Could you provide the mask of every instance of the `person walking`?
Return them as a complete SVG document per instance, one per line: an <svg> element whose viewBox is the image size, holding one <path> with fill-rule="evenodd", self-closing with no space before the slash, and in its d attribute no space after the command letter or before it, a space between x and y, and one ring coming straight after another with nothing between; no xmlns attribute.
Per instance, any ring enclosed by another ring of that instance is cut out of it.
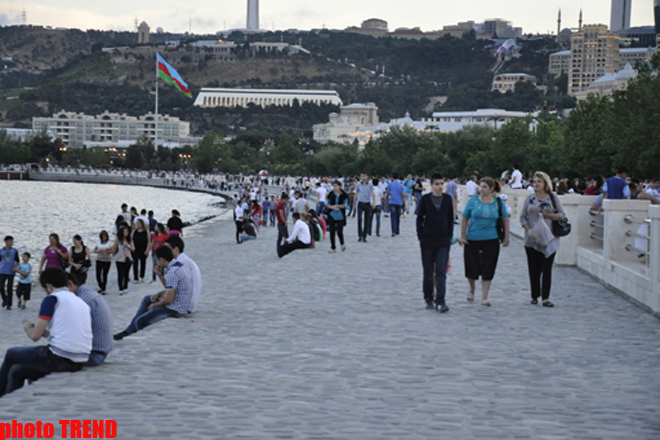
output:
<svg viewBox="0 0 660 440"><path fill-rule="evenodd" d="M389 206L391 217L391 223L392 237L400 234L400 220L402 212L406 209L406 198L403 184L399 180L399 176L396 172L392 175L393 179L387 187L387 192L386 197L389 201Z"/></svg>
<svg viewBox="0 0 660 440"><path fill-rule="evenodd" d="M276 217L277 221L278 235L276 249L279 256L282 239L288 239L289 236L287 226L287 212L285 207L289 201L289 195L283 192L275 209Z"/></svg>
<svg viewBox="0 0 660 440"><path fill-rule="evenodd" d="M370 223L372 207L375 203L374 196L374 188L371 182L368 181L368 175L363 171L360 176L360 182L355 186L354 208L357 212L357 223L359 242L367 242L366 236L370 227Z"/></svg>
<svg viewBox="0 0 660 440"><path fill-rule="evenodd" d="M371 181L374 188L374 203L372 207L372 214L369 223L368 231L368 235L371 236L372 234L372 229L375 219L376 223L376 236L380 237L381 214L384 194L382 190L379 185L378 179L376 177Z"/></svg>
<svg viewBox="0 0 660 440"><path fill-rule="evenodd" d="M112 260L112 252L113 244L109 240L108 232L104 230L99 233L99 239L93 251L97 255L96 260L96 275L97 283L99 288L98 292L105 296L109 271Z"/></svg>
<svg viewBox="0 0 660 440"><path fill-rule="evenodd" d="M565 219L565 213L558 197L552 191L552 183L550 177L545 172L535 172L532 182L535 192L527 197L523 205L520 216L521 225L525 230L525 238L524 245L527 257L531 294L531 304L537 304L540 296L544 307L553 307L554 305L549 299L551 289L552 273L552 268L555 256L560 244L560 238L555 236L550 242L546 244L539 242L540 237L535 230L537 223L542 221L546 223L548 228L552 230L551 221Z"/></svg>
<svg viewBox="0 0 660 440"><path fill-rule="evenodd" d="M155 255L155 251L158 247L162 246L169 237L169 235L167 234L165 226L161 223L157 223L151 236L152 242L152 248L151 252L152 256L152 279L151 283L156 282L156 274L154 270L157 265L157 263Z"/></svg>
<svg viewBox="0 0 660 440"><path fill-rule="evenodd" d="M431 178L432 192L422 196L418 204L418 210L416 226L418 239L420 244L423 270L423 292L427 310L435 308L439 313L446 313L449 309L445 302L446 286L446 275L450 248L453 234L454 220L452 197L443 193L444 185L443 177L439 174L433 174ZM434 286L436 291L435 304L433 296Z"/></svg>
<svg viewBox="0 0 660 440"><path fill-rule="evenodd" d="M132 243L131 238L130 229L127 227L121 227L118 232L113 248L117 270L117 277L119 290L121 295L128 293L127 289L130 276L129 273L132 262L131 258L131 254L135 249Z"/></svg>
<svg viewBox="0 0 660 440"><path fill-rule="evenodd" d="M147 223L141 218L137 218L137 227L133 231L131 240L134 246L134 250L132 254L134 263L133 267L134 283L144 282L144 279L146 271L146 261L152 246L151 239L151 234L149 233Z"/></svg>
<svg viewBox="0 0 660 440"><path fill-rule="evenodd" d="M509 224L508 213L500 199L493 194L500 191L499 183L489 177L483 177L479 186L480 193L471 197L465 207L461 224L461 236L458 240L459 244L464 247L464 255L465 275L468 280L470 289L467 296L468 302L473 303L477 279L481 276L482 295L481 304L485 306L491 306L488 296L498 259L500 248L500 241L497 226L498 218L502 216L504 225L504 236L501 243L505 247L509 245Z"/></svg>
<svg viewBox="0 0 660 440"><path fill-rule="evenodd" d="M92 260L89 248L86 247L80 235L77 234L73 236L73 245L70 250L69 255L69 263L71 267L71 272L82 285L86 282L87 274L89 267L91 267Z"/></svg>
<svg viewBox="0 0 660 440"><path fill-rule="evenodd" d="M5 246L0 249L0 294L2 297L2 307L6 307L7 310L10 310L13 302L13 284L16 270L20 262L18 250L13 247L14 240L13 237L8 235L4 238Z"/></svg>
<svg viewBox="0 0 660 440"><path fill-rule="evenodd" d="M334 253L336 249L335 233L338 236L342 251L347 250L344 241L343 228L346 224L346 211L349 201L348 195L342 190L340 182L337 180L333 182L333 191L328 194L327 199L326 211L328 212L327 218L330 235L331 248L330 253Z"/></svg>

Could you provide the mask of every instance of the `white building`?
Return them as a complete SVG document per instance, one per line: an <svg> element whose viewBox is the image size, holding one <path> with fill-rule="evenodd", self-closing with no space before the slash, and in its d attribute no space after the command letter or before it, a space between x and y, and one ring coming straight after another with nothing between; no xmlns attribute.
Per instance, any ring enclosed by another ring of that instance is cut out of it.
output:
<svg viewBox="0 0 660 440"><path fill-rule="evenodd" d="M247 19L246 28L250 30L259 30L259 0L248 0L247 7Z"/></svg>
<svg viewBox="0 0 660 440"><path fill-rule="evenodd" d="M33 117L33 130L50 130L56 137L61 139L64 146L74 148L101 146L115 146L124 147L133 144L139 138L146 135L149 139L154 140L155 136L155 120L153 112L137 117L124 114L105 112L96 116L79 113L61 111L50 117ZM168 115L158 115L158 144L173 147L178 147L182 139L188 137L190 132L190 123Z"/></svg>
<svg viewBox="0 0 660 440"><path fill-rule="evenodd" d="M571 60L571 50L565 50L563 51L557 52L549 55L549 74L556 76L559 76L564 73L568 74L570 68Z"/></svg>
<svg viewBox="0 0 660 440"><path fill-rule="evenodd" d="M632 68L630 64L627 64L622 70L617 73L608 74L603 76L592 82L586 90L575 94L576 99L579 101L584 100L590 95L594 95L599 97L604 96L612 96L617 91L625 91L627 88L629 83L635 78L637 74L636 70Z"/></svg>
<svg viewBox="0 0 660 440"><path fill-rule="evenodd" d="M631 6L632 0L612 0L611 5L611 12L610 31L615 32L630 28L631 18Z"/></svg>
<svg viewBox="0 0 660 440"><path fill-rule="evenodd" d="M334 112L329 114L329 122L324 124L315 124L313 127L313 139L321 143L326 143L330 141L339 142L350 142L355 138L351 135L357 132L362 128L366 126L373 126L379 124L378 111L378 107L373 103L359 104L361 103L355 103L346 106L342 106L339 114Z"/></svg>
<svg viewBox="0 0 660 440"><path fill-rule="evenodd" d="M506 93L508 91L514 92L516 83L521 81L525 82L529 82L536 86L536 77L532 75L521 73L507 73L495 75L492 82L492 86L491 91L498 91L502 93Z"/></svg>
<svg viewBox="0 0 660 440"><path fill-rule="evenodd" d="M294 100L298 100L299 104L307 102L318 105L323 104L343 105L338 92L330 90L297 90L275 89L239 89L217 88L202 88L193 105L205 108L224 107L234 107L238 106L245 107L251 104L264 107L272 105L281 106L289 106L293 105Z"/></svg>

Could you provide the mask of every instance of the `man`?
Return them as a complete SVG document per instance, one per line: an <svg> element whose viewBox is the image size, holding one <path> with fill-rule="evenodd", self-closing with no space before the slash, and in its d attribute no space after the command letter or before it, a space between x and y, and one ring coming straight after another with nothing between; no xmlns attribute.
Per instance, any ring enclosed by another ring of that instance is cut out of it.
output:
<svg viewBox="0 0 660 440"><path fill-rule="evenodd" d="M121 206L121 211L119 215L123 216L124 220L127 225L131 225L132 224L132 220L130 212L128 210L128 205L124 202Z"/></svg>
<svg viewBox="0 0 660 440"><path fill-rule="evenodd" d="M149 229L150 233L151 233L155 232L155 228L158 222L157 221L154 217L154 212L153 210L149 210L147 220L148 218Z"/></svg>
<svg viewBox="0 0 660 440"><path fill-rule="evenodd" d="M380 218L382 207L384 193L380 188L378 179L374 178L372 181L372 185L374 186L374 203L372 207L372 213L371 217L369 221L368 231L368 235L372 236L372 229L374 222L374 218L376 221L376 236L380 238Z"/></svg>
<svg viewBox="0 0 660 440"><path fill-rule="evenodd" d="M512 172L511 177L508 182L509 186L513 189L522 189L522 174L519 170L519 166L516 162L513 166L514 171Z"/></svg>
<svg viewBox="0 0 660 440"><path fill-rule="evenodd" d="M605 181L603 188L603 200L613 200L630 199L630 189L625 180L628 170L626 166L620 166L617 171L616 175L609 178Z"/></svg>
<svg viewBox="0 0 660 440"><path fill-rule="evenodd" d="M655 181L653 185L649 185L646 191L639 192L638 199L641 200L650 200L652 204L660 204L660 178Z"/></svg>
<svg viewBox="0 0 660 440"><path fill-rule="evenodd" d="M4 240L5 244L4 248L0 249L0 294L2 297L2 307L6 307L7 311L11 309L13 298L13 283L16 270L20 262L18 250L13 247L14 240L13 237L8 235Z"/></svg>
<svg viewBox="0 0 660 440"><path fill-rule="evenodd" d="M167 238L164 244L171 248L176 261L182 263L184 267L189 274L192 280L192 302L190 311L194 313L201 298L202 284L201 272L198 266L184 251L185 246L183 240L178 236L174 235ZM165 278L161 278L161 281L165 287Z"/></svg>
<svg viewBox="0 0 660 440"><path fill-rule="evenodd" d="M138 224L138 220L142 220L146 226L150 228L150 221L148 217L147 218L147 213L146 209L141 209L140 214L135 216L133 220L133 228L136 229ZM136 214L137 214L137 210L136 209Z"/></svg>
<svg viewBox="0 0 660 440"><path fill-rule="evenodd" d="M449 253L453 234L454 218L453 206L451 197L443 192L443 180L441 174L435 174L431 176L432 192L422 197L419 207L416 225L417 229L417 236L420 244L423 268L423 294L428 309L433 309L433 293L434 283L436 288L435 309L441 313L445 313L450 309L445 305L446 282L446 273L449 257Z"/></svg>
<svg viewBox="0 0 660 440"><path fill-rule="evenodd" d="M244 210L238 203L234 209L234 218L236 229L236 240L239 245L241 242L240 235L242 231L243 221L245 217Z"/></svg>
<svg viewBox="0 0 660 440"><path fill-rule="evenodd" d="M113 349L113 318L109 306L102 296L89 288L85 285L80 285L74 274L68 273L68 289L85 302L89 306L91 315L92 345L92 350L87 361L86 366L97 366L103 363L108 355Z"/></svg>
<svg viewBox="0 0 660 440"><path fill-rule="evenodd" d="M286 212L285 207L288 203L289 197L287 193L283 193L275 209L277 223L278 233L277 244L276 249L279 256L281 244L283 239L287 239L289 236L287 226L287 216Z"/></svg>
<svg viewBox="0 0 660 440"><path fill-rule="evenodd" d="M355 189L356 197L355 195L354 201L356 212L357 210L357 223L359 242L367 242L366 238L367 232L370 228L370 223L372 208L375 204L374 188L372 183L368 181L368 175L363 171L360 176L360 180Z"/></svg>
<svg viewBox="0 0 660 440"><path fill-rule="evenodd" d="M389 201L389 205L391 217L391 223L392 237L400 234L400 219L402 211L406 209L406 202L404 186L399 180L399 176L396 172L392 175L393 179L387 187L387 192L386 197Z"/></svg>
<svg viewBox="0 0 660 440"><path fill-rule="evenodd" d="M305 213L309 211L309 205L302 192L301 191L297 191L296 196L296 201L293 207L293 211L298 213L300 214Z"/></svg>
<svg viewBox="0 0 660 440"><path fill-rule="evenodd" d="M85 302L67 289L67 275L60 267L51 267L44 270L40 277L40 284L48 293L42 302L38 318L35 324L27 320L23 320L23 328L30 339L36 343L42 337L47 337L47 345L27 347L15 347L7 350L4 361L0 369L0 397L22 387L25 380L33 381L54 372L71 372L80 371L88 360L92 347L92 334L90 309Z"/></svg>
<svg viewBox="0 0 660 440"><path fill-rule="evenodd" d="M402 183L404 187L405 194L406 200L406 207L404 210L406 215L409 214L409 209L412 204L413 190L415 183L414 178L413 180L412 174L408 174Z"/></svg>
<svg viewBox="0 0 660 440"><path fill-rule="evenodd" d="M301 217L301 213L295 212L291 215L294 220L294 228L291 235L286 241L278 250L278 256L281 258L294 250L307 248L311 243L311 236L309 227L305 221Z"/></svg>
<svg viewBox="0 0 660 440"><path fill-rule="evenodd" d="M191 310L192 302L192 280L189 274L183 267L182 263L174 260L172 250L167 246L162 246L155 250L159 269L167 269L165 277L165 290L152 295L145 295L133 319L125 330L114 335L114 340L120 340L166 318L177 318L183 316Z"/></svg>
<svg viewBox="0 0 660 440"><path fill-rule="evenodd" d="M317 181L316 186L317 197L316 212L318 216L323 215L326 203L327 193L327 188Z"/></svg>
<svg viewBox="0 0 660 440"><path fill-rule="evenodd" d="M452 198L452 203L455 216L454 223L458 225L457 208L457 184L458 176L453 175L449 181L446 185L445 192L448 195Z"/></svg>
<svg viewBox="0 0 660 440"><path fill-rule="evenodd" d="M476 175L472 175L468 181L466 183L466 190L468 198L469 198L477 194L479 188L478 179Z"/></svg>

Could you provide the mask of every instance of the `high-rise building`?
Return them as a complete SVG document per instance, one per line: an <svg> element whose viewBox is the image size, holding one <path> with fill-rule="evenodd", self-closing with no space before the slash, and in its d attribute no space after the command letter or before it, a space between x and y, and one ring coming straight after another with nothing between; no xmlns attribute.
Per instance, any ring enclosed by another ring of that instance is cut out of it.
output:
<svg viewBox="0 0 660 440"><path fill-rule="evenodd" d="M611 8L611 12L610 31L613 32L630 28L631 18L631 6L632 0L612 0Z"/></svg>
<svg viewBox="0 0 660 440"><path fill-rule="evenodd" d="M655 30L656 34L660 34L660 0L655 0L654 3L654 10L655 26Z"/></svg>
<svg viewBox="0 0 660 440"><path fill-rule="evenodd" d="M571 58L570 62L568 92L572 97L578 92L586 90L591 83L606 74L617 72L620 67L620 55L619 42L620 38L617 34L609 32L606 25L599 24L595 25L584 25L582 32L577 32L571 36Z"/></svg>
<svg viewBox="0 0 660 440"><path fill-rule="evenodd" d="M248 0L247 7L247 26L246 26L248 30L259 30L259 0Z"/></svg>

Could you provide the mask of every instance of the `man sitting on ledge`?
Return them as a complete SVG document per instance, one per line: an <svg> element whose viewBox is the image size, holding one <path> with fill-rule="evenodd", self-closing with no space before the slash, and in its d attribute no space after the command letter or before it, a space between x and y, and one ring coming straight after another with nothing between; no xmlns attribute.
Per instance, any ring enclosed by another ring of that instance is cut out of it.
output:
<svg viewBox="0 0 660 440"><path fill-rule="evenodd" d="M185 270L182 263L174 260L172 249L166 246L160 246L155 252L158 265L161 269L167 268L165 290L152 295L148 295L144 297L132 321L124 331L114 335L114 340L121 340L125 337L166 318L182 316L191 310L193 289L192 284L192 279L189 272Z"/></svg>
<svg viewBox="0 0 660 440"><path fill-rule="evenodd" d="M22 321L24 329L29 338L36 342L43 337L47 338L47 345L27 347L16 347L8 349L0 371L0 397L22 387L25 380L36 380L53 372L71 372L80 371L88 360L92 347L92 332L90 308L85 302L67 289L68 276L60 267L52 267L44 270L40 277L40 283L47 293L42 303L36 324L26 320Z"/></svg>
<svg viewBox="0 0 660 440"><path fill-rule="evenodd" d="M294 250L307 248L311 243L311 236L308 224L301 218L301 213L295 212L291 215L295 222L293 232L282 246L279 248L278 253L279 258L281 258Z"/></svg>

